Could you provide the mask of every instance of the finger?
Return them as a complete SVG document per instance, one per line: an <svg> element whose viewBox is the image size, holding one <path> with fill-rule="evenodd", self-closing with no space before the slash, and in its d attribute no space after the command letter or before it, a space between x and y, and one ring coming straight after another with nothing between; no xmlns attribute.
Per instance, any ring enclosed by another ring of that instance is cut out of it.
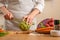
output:
<svg viewBox="0 0 60 40"><path fill-rule="evenodd" d="M11 19L10 16L12 16L8 13L7 16L9 21Z"/></svg>
<svg viewBox="0 0 60 40"><path fill-rule="evenodd" d="M31 21L29 17L28 23L30 26L30 21Z"/></svg>
<svg viewBox="0 0 60 40"><path fill-rule="evenodd" d="M5 17L8 21L9 19L9 13L5 15L7 17Z"/></svg>
<svg viewBox="0 0 60 40"><path fill-rule="evenodd" d="M24 18L23 16L23 21L27 20L27 16L25 16Z"/></svg>
<svg viewBox="0 0 60 40"><path fill-rule="evenodd" d="M29 24L32 25L32 19L29 19Z"/></svg>
<svg viewBox="0 0 60 40"><path fill-rule="evenodd" d="M5 14L7 15L4 15L4 17L7 21L9 18L9 14Z"/></svg>
<svg viewBox="0 0 60 40"><path fill-rule="evenodd" d="M32 25L33 24L31 19L30 24Z"/></svg>
<svg viewBox="0 0 60 40"><path fill-rule="evenodd" d="M27 21L28 25L30 20L29 17L27 17Z"/></svg>
<svg viewBox="0 0 60 40"><path fill-rule="evenodd" d="M28 20L29 25L32 25L32 18L29 18L29 22Z"/></svg>
<svg viewBox="0 0 60 40"><path fill-rule="evenodd" d="M13 18L12 14L8 13L7 16L8 14L8 20L12 20Z"/></svg>
<svg viewBox="0 0 60 40"><path fill-rule="evenodd" d="M5 20L6 19L6 15L4 15Z"/></svg>
<svg viewBox="0 0 60 40"><path fill-rule="evenodd" d="M13 18L12 14L11 16L10 14L10 20L14 19Z"/></svg>
<svg viewBox="0 0 60 40"><path fill-rule="evenodd" d="M5 15L4 17L7 21L8 19L8 15Z"/></svg>

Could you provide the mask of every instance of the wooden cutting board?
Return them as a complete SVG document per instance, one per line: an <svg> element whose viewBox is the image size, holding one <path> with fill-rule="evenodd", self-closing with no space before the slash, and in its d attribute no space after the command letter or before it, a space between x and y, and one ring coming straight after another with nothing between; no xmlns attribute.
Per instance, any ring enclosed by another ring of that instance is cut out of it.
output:
<svg viewBox="0 0 60 40"><path fill-rule="evenodd" d="M42 34L34 33L26 34L20 33L23 31L21 31L18 33L17 33L14 31L9 31L9 34L3 37L0 37L0 40L60 40L60 37L52 37L48 34Z"/></svg>

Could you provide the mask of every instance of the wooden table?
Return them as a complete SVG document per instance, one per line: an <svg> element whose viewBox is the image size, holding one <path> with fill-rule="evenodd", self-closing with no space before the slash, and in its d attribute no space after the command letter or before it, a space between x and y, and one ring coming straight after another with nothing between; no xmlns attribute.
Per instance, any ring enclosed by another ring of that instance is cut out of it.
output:
<svg viewBox="0 0 60 40"><path fill-rule="evenodd" d="M36 33L24 34L18 34L12 33L10 34L9 34L3 37L0 37L0 40L60 40L60 37L52 37L48 34L40 34Z"/></svg>

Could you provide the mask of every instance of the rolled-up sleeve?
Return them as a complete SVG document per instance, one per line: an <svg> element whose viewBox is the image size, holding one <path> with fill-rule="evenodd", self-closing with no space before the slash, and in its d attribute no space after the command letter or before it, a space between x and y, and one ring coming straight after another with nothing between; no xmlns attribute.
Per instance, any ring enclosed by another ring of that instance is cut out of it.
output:
<svg viewBox="0 0 60 40"><path fill-rule="evenodd" d="M44 0L36 0L36 4L35 8L37 8L41 13L43 11L44 7Z"/></svg>

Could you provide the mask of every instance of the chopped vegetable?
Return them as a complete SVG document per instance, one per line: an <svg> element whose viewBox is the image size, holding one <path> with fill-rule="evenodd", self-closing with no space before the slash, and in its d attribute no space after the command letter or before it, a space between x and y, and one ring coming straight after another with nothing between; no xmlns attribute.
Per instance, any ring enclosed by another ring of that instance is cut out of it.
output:
<svg viewBox="0 0 60 40"><path fill-rule="evenodd" d="M8 32L0 32L0 37L2 37L8 34Z"/></svg>
<svg viewBox="0 0 60 40"><path fill-rule="evenodd" d="M30 26L29 24L24 21L23 21L19 23L19 28L24 31L25 31L29 30Z"/></svg>
<svg viewBox="0 0 60 40"><path fill-rule="evenodd" d="M0 29L0 37L4 36L8 34L8 32L7 32L1 28Z"/></svg>

